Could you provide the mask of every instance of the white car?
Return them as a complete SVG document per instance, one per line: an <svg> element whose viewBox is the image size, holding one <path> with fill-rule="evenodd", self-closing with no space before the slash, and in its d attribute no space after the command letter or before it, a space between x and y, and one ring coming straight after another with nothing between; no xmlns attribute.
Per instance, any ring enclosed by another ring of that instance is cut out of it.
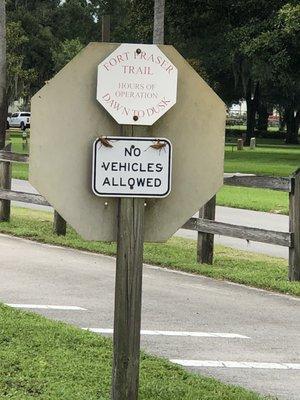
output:
<svg viewBox="0 0 300 400"><path fill-rule="evenodd" d="M8 128L12 127L16 128L20 128L23 130L30 127L30 121L31 113L29 112L16 112L18 113L13 113L11 116L8 120Z"/></svg>

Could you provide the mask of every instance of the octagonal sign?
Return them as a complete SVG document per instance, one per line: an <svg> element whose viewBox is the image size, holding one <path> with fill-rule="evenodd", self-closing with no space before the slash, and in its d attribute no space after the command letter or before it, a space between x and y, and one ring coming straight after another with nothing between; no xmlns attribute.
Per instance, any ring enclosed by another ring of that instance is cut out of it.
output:
<svg viewBox="0 0 300 400"><path fill-rule="evenodd" d="M142 125L151 125L163 115L176 103L177 83L177 69L174 65L156 45L150 45L122 44L98 65L97 95L97 99L119 124Z"/></svg>
<svg viewBox="0 0 300 400"><path fill-rule="evenodd" d="M100 136L120 136L120 126L96 100L97 76L97 66L105 60L118 49L119 45L110 43L92 43L84 49L32 98L32 108L29 178L31 183L81 236L88 240L115 241L117 236L117 199L108 197L96 197L91 189L93 143ZM160 45L159 49L164 55L178 70L177 103L151 127L133 126L133 135L137 137L147 136L167 138L172 144L172 191L168 197L161 199L145 199L145 240L151 242L163 242L171 236L217 192L223 183L224 134L225 130L225 105L214 92L180 54L171 46Z"/></svg>

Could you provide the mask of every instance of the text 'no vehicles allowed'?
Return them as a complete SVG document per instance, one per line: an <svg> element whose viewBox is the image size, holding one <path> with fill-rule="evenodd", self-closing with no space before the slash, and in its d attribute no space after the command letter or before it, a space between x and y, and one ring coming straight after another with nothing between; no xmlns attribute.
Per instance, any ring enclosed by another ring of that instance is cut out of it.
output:
<svg viewBox="0 0 300 400"><path fill-rule="evenodd" d="M171 187L171 177L172 147L170 141L164 138L156 139L149 137L140 138L108 137L98 139L94 142L93 153L93 190L95 194L99 196L118 197L143 197L147 198L156 197L165 197L170 193Z"/></svg>

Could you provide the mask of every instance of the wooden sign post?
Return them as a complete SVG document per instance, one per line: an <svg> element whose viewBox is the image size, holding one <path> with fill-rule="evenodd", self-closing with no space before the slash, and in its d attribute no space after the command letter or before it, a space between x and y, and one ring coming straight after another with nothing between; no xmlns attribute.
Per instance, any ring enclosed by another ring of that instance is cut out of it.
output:
<svg viewBox="0 0 300 400"><path fill-rule="evenodd" d="M141 317L142 291L143 248L144 238L144 199L138 198L124 198L119 198L118 205L118 224L115 292L114 329L113 342L114 347L113 360L112 393L112 400L136 400L138 396L139 370ZM122 132L124 136L133 136L134 127L130 126L122 126Z"/></svg>
<svg viewBox="0 0 300 400"><path fill-rule="evenodd" d="M140 198L119 198L118 205L117 252L115 287L115 304L114 319L113 352L112 391L112 400L137 400L138 396L139 378L140 346L142 291L143 255L144 239L144 199ZM123 136L133 136L134 127L130 125L124 125L121 130Z"/></svg>

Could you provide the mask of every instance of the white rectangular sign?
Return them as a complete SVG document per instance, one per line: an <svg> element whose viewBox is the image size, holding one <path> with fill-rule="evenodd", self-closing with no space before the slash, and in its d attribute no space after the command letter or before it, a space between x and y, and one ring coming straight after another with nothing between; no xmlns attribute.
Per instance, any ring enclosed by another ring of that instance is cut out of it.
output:
<svg viewBox="0 0 300 400"><path fill-rule="evenodd" d="M112 197L132 197L161 198L165 197L170 193L171 187L171 177L172 147L170 141L164 138L156 139L152 137L120 137L112 136L110 137L100 137L94 142L93 149L93 163L92 186L93 191L97 196Z"/></svg>

